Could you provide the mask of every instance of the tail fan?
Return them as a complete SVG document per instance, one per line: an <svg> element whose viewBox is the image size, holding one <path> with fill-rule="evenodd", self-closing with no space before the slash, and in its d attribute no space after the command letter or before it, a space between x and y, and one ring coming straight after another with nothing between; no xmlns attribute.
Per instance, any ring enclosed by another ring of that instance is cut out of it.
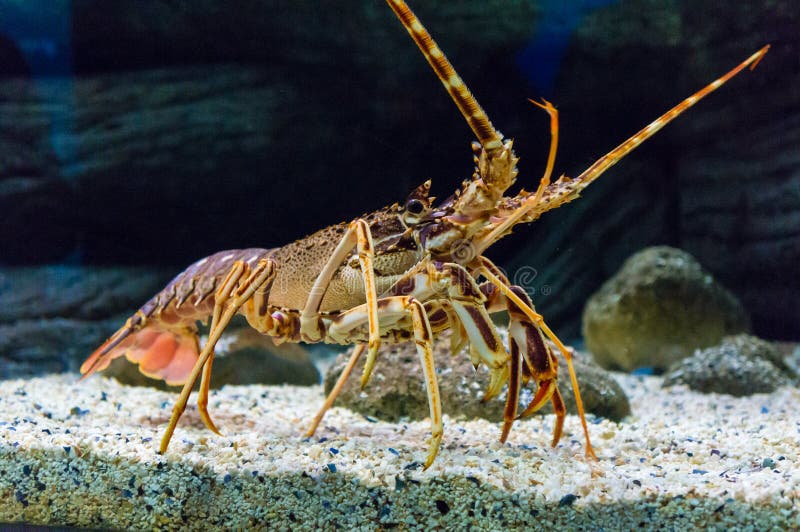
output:
<svg viewBox="0 0 800 532"><path fill-rule="evenodd" d="M196 328L186 327L181 330L167 329L154 325L138 326L130 320L92 353L82 365L80 369L83 379L98 371L106 369L113 360L124 355L130 361L139 365L140 372L150 378L163 380L170 386L183 384L189 375L199 355L199 348Z"/></svg>

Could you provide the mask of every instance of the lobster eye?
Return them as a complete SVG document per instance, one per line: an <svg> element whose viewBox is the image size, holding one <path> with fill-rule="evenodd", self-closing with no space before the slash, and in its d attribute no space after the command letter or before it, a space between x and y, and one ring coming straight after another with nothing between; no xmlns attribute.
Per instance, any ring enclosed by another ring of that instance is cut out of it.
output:
<svg viewBox="0 0 800 532"><path fill-rule="evenodd" d="M413 215L418 215L422 213L424 209L424 205L420 200L416 199L412 199L407 202L405 207L407 212Z"/></svg>

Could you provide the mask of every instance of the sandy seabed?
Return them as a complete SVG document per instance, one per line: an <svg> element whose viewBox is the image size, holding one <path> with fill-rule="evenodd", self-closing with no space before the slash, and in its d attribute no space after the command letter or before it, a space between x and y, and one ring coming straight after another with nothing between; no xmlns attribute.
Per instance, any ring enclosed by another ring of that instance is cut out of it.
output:
<svg viewBox="0 0 800 532"><path fill-rule="evenodd" d="M615 374L631 400L633 414L620 424L590 417L590 431L599 462L586 461L578 418L569 415L561 443L554 449L549 446L553 416L535 417L516 424L506 445L498 443L499 425L482 420L445 419L444 440L438 458L427 472L420 467L427 451L429 422L384 423L338 407L330 411L314 437L301 436L323 399L322 386L228 386L211 394L210 412L225 436L219 437L205 429L191 401L165 456L155 453L177 394L125 386L101 377L78 383L75 374L0 382L0 523L18 522L120 529L307 528L489 529L566 527L571 529L690 528L800 529L800 389L787 387L747 398L698 394L681 387L661 389L661 378Z"/></svg>

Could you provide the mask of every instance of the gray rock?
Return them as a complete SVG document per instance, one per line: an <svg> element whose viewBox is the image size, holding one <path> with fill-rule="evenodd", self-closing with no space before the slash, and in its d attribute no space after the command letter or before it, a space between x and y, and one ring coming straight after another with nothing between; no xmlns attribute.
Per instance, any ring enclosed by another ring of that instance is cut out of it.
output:
<svg viewBox="0 0 800 532"><path fill-rule="evenodd" d="M118 325L118 320L108 320L92 322L61 318L35 320L23 320L12 323L0 324L0 379L31 377L57 372L76 371L80 364Z"/></svg>
<svg viewBox="0 0 800 532"><path fill-rule="evenodd" d="M124 319L157 291L169 277L169 273L157 269L66 266L0 267L0 378L27 377L53 372L76 371L84 359L122 323Z"/></svg>
<svg viewBox="0 0 800 532"><path fill-rule="evenodd" d="M719 346L731 346L738 352L747 357L753 359L762 359L769 362L786 375L790 377L795 377L796 373L789 362L789 357L791 350L782 349L781 345L761 339L751 335L742 334L738 335L725 337Z"/></svg>
<svg viewBox="0 0 800 532"><path fill-rule="evenodd" d="M0 268L0 323L58 317L81 320L107 318L119 313L132 312L163 287L173 273L154 268L102 267L54 265L48 266Z"/></svg>
<svg viewBox="0 0 800 532"><path fill-rule="evenodd" d="M0 115L0 210L4 221L0 225L0 263L42 262L61 259L75 248L78 236L76 229L78 217L75 191L61 175L52 139L47 106L40 103L39 87L35 81L23 79L2 79L6 64L0 61L0 99L3 103Z"/></svg>
<svg viewBox="0 0 800 532"><path fill-rule="evenodd" d="M793 384L794 373L781 358L781 353L767 342L747 335L726 338L720 345L696 351L692 356L675 363L666 374L663 386L670 386L684 383L694 390L705 393L721 393L737 396L746 396L758 393L769 393L782 386Z"/></svg>
<svg viewBox="0 0 800 532"><path fill-rule="evenodd" d="M602 367L631 370L640 367L667 368L675 361L690 355L696 349L717 344L724 336L749 330L749 319L742 305L686 252L671 247L652 247L631 256L616 275L607 281L588 301L583 314L583 330L587 348Z"/></svg>
<svg viewBox="0 0 800 532"><path fill-rule="evenodd" d="M364 361L362 357L337 400L336 404L372 417L392 421L405 417L421 420L429 415L427 396L420 364L414 344L409 343L382 348L371 379L363 393L360 388L360 377ZM502 421L505 392L485 403L480 400L489 383L488 372L485 367L474 370L466 354L450 355L449 340L446 336L437 339L434 353L437 369L443 412L448 415ZM590 362L585 355L578 353L574 358L576 371L586 412L618 421L631 412L627 398L619 385L609 373ZM576 413L574 397L566 366L562 359L559 386L569 413ZM350 352L340 356L326 374L324 381L326 395L330 392L344 367ZM535 385L531 383L521 393L520 412L532 397ZM542 414L553 413L549 404L538 412Z"/></svg>

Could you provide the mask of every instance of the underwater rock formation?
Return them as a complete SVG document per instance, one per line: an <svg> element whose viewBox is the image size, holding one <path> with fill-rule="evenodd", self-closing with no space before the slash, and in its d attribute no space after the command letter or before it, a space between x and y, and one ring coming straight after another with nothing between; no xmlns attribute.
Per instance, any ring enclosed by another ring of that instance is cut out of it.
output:
<svg viewBox="0 0 800 532"><path fill-rule="evenodd" d="M55 317L46 319L22 320L11 323L0 323L0 379L21 378L68 371L77 369L78 365L106 338L117 328L113 320L87 321Z"/></svg>
<svg viewBox="0 0 800 532"><path fill-rule="evenodd" d="M155 268L63 266L8 267L0 268L0 378L23 377L40 375L50 372L76 371L83 360L119 326L129 313L158 290L169 277L169 274Z"/></svg>
<svg viewBox="0 0 800 532"><path fill-rule="evenodd" d="M429 416L428 401L423 375L414 342L384 348L380 353L372 377L363 392L360 387L360 375L365 361L362 357L347 382L335 404L382 420L393 421L406 417L412 420L423 419ZM434 355L436 362L443 413L454 417L481 418L496 422L503 420L505 393L486 402L480 401L489 383L488 373L483 366L476 371L465 353L451 355L449 338L445 335L436 340ZM631 413L628 399L613 376L592 362L585 354L577 353L573 359L586 412L617 421ZM576 413L575 401L565 362L559 365L559 388L569 413ZM350 352L340 356L324 377L325 394L329 394L344 367ZM531 390L535 391L535 384L529 383L522 391L521 409L532 397ZM537 414L552 414L552 406L549 402Z"/></svg>
<svg viewBox="0 0 800 532"><path fill-rule="evenodd" d="M605 367L631 370L641 367L665 369L675 361L690 355L695 349L715 345L725 336L749 330L749 320L745 310L732 294L714 280L691 255L678 249L662 246L645 249L630 257L616 275L607 281L587 302L583 317L583 330L587 348L599 364Z"/></svg>
<svg viewBox="0 0 800 532"><path fill-rule="evenodd" d="M739 397L751 395L755 393L770 393L780 387L792 384L797 376L786 363L780 350L768 342L749 335L738 335L725 338L719 345L696 351L693 355L675 363L668 370L665 376L664 385L686 384L693 390L705 393L723 393Z"/></svg>

